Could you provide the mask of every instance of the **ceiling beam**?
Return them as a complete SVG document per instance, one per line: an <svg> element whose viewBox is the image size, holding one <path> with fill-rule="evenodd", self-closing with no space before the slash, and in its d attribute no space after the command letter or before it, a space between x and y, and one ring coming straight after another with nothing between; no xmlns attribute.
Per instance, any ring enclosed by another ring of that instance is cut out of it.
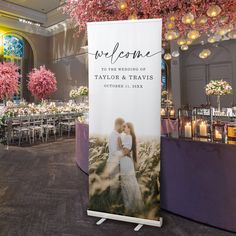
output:
<svg viewBox="0 0 236 236"><path fill-rule="evenodd" d="M27 19L43 24L45 24L47 20L47 15L43 13L30 9L24 7L8 2L1 0L0 1L0 12L1 12L14 15L22 18Z"/></svg>
<svg viewBox="0 0 236 236"><path fill-rule="evenodd" d="M0 14L0 26L2 26L8 28L25 32L36 34L44 36L49 36L49 34L50 34L48 30L42 27L37 26L33 25L26 24L21 22L19 22L19 20L13 18L5 17L5 16Z"/></svg>
<svg viewBox="0 0 236 236"><path fill-rule="evenodd" d="M26 32L40 35L45 36L51 36L61 32L67 31L69 29L74 28L74 24L72 24L70 19L64 14L62 12L59 8L53 10L48 13L43 13L33 10L14 4L1 0L0 1L0 26L2 26L13 29ZM40 23L41 25L40 27L33 24L29 24L25 23L19 21L20 18L30 20L30 21Z"/></svg>
<svg viewBox="0 0 236 236"><path fill-rule="evenodd" d="M64 21L68 18L68 16L64 14L62 14L62 10L61 10L58 8L53 10L48 13L47 14L47 22L42 26L47 27L49 27Z"/></svg>
<svg viewBox="0 0 236 236"><path fill-rule="evenodd" d="M15 30L26 32L39 35L48 37L59 33L61 32L65 32L70 29L74 28L74 25L72 24L70 19L68 19L53 25L54 26L46 27L42 27L34 25L27 24L25 23L19 22L19 20L5 16L0 14L0 26L1 26Z"/></svg>

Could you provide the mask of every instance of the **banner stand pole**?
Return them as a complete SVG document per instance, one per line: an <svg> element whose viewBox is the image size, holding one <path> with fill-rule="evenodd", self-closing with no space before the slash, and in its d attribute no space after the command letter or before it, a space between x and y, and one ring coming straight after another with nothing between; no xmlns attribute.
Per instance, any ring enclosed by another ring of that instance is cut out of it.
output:
<svg viewBox="0 0 236 236"><path fill-rule="evenodd" d="M145 225L157 227L162 227L163 222L163 218L161 217L160 216L159 220L150 220L139 218L126 216L113 214L101 212L91 211L92 210L87 210L87 215L90 216L101 218L101 219L95 224L100 225L108 219L115 220L132 223L138 224L134 229L134 231L138 231Z"/></svg>

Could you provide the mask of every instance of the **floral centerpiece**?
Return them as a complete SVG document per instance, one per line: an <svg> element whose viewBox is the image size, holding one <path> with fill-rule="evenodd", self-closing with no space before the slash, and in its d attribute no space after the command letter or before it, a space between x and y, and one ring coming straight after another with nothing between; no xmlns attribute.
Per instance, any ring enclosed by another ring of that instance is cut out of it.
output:
<svg viewBox="0 0 236 236"><path fill-rule="evenodd" d="M5 122L6 118L22 116L37 115L52 114L73 113L79 113L83 114L84 113L88 113L88 105L84 104L85 103L78 104L72 103L74 102L69 102L62 105L58 106L53 102L49 103L43 103L37 104L33 103L29 104L21 104L17 106L14 105L8 102L2 114L0 114L0 126Z"/></svg>
<svg viewBox="0 0 236 236"><path fill-rule="evenodd" d="M79 88L72 89L70 92L69 96L74 99L81 98L80 102L81 101L82 102L86 102L86 96L88 96L88 87L84 86L80 86Z"/></svg>
<svg viewBox="0 0 236 236"><path fill-rule="evenodd" d="M70 92L69 96L71 96L69 97L74 99L79 97L80 96L78 90L79 89L72 89Z"/></svg>
<svg viewBox="0 0 236 236"><path fill-rule="evenodd" d="M79 95L82 96L88 96L88 87L84 86L80 86L78 90Z"/></svg>
<svg viewBox="0 0 236 236"><path fill-rule="evenodd" d="M220 112L220 97L226 95L232 94L232 87L227 81L221 80L212 80L206 85L205 89L206 95L210 96L211 95L217 96L218 111L219 110Z"/></svg>
<svg viewBox="0 0 236 236"><path fill-rule="evenodd" d="M40 66L40 68L39 69L35 68L32 71L28 76L29 77L28 86L29 91L31 92L33 96L41 100L45 99L51 95L51 94L57 90L57 83L56 78L54 73L53 73L44 66Z"/></svg>
<svg viewBox="0 0 236 236"><path fill-rule="evenodd" d="M0 99L7 100L5 99L9 99L13 97L13 95L18 93L18 79L21 77L18 71L18 67L14 64L10 62L6 62L4 63L0 63Z"/></svg>
<svg viewBox="0 0 236 236"><path fill-rule="evenodd" d="M83 116L80 121L81 122L87 122L86 118L88 113L89 108L87 104L83 103L77 104L70 102L58 105L57 106L55 102L45 103L43 102L39 104L32 103L30 104L25 103L21 103L18 105L16 105L10 102L7 102L7 103L3 110L0 110L0 143L4 140L3 136L1 132L7 123L7 120L18 117L24 116L30 117L35 115L38 116L45 117L45 115L53 115L58 118L62 115L68 114L70 116L71 113L74 113L74 115L78 115L78 117Z"/></svg>

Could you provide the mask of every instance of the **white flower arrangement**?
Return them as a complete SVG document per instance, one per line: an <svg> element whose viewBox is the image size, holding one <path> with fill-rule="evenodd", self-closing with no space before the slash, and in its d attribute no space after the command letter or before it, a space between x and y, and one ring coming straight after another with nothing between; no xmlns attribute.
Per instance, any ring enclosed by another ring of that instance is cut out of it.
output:
<svg viewBox="0 0 236 236"><path fill-rule="evenodd" d="M88 96L88 87L84 86L80 86L78 90L79 95L82 96Z"/></svg>
<svg viewBox="0 0 236 236"><path fill-rule="evenodd" d="M85 116L79 116L78 118L78 122L82 124L87 124L87 122Z"/></svg>
<svg viewBox="0 0 236 236"><path fill-rule="evenodd" d="M7 107L14 107L14 103L11 101L7 101L6 104Z"/></svg>
<svg viewBox="0 0 236 236"><path fill-rule="evenodd" d="M79 97L82 96L87 96L88 94L88 87L84 86L80 86L79 88L72 89L70 92L70 98L74 98L74 99Z"/></svg>
<svg viewBox="0 0 236 236"><path fill-rule="evenodd" d="M210 95L221 96L225 95L232 94L232 88L230 84L226 81L222 80L212 80L206 85L205 89L206 95Z"/></svg>
<svg viewBox="0 0 236 236"><path fill-rule="evenodd" d="M69 96L71 97L69 98L77 98L81 95L79 95L78 89L72 89L70 92Z"/></svg>
<svg viewBox="0 0 236 236"><path fill-rule="evenodd" d="M32 115L37 114L35 115L44 114L52 114L69 113L73 112L80 113L87 113L89 108L88 105L83 103L79 104L72 103L70 102L65 104L61 106L57 106L54 102L48 104L44 103L43 104L35 105L34 103L25 105L25 106L10 107L6 107L2 115L4 115L8 116L8 114L13 114L11 115L15 117L25 115Z"/></svg>

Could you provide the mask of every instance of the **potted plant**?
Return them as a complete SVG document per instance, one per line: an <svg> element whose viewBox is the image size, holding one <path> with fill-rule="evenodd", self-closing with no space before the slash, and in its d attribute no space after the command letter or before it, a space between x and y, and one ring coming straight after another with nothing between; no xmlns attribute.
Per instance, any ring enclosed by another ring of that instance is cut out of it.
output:
<svg viewBox="0 0 236 236"><path fill-rule="evenodd" d="M56 78L54 73L49 70L43 65L39 69L35 68L29 73L28 78L29 76L28 87L29 91L31 92L33 96L39 99L43 102L43 100L47 98L53 93L57 90L57 83Z"/></svg>
<svg viewBox="0 0 236 236"><path fill-rule="evenodd" d="M18 71L18 67L14 64L10 62L3 62L5 63L0 63L0 99L2 99L6 105L7 100L10 99L8 100L12 99L13 95L17 94L18 92L18 79L21 77Z"/></svg>

